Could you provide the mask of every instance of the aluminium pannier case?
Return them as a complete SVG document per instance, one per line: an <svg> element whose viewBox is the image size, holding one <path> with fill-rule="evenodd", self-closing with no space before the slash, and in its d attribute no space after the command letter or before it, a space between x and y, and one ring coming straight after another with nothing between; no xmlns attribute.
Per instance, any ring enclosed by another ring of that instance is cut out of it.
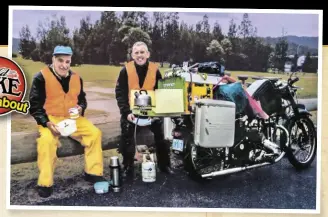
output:
<svg viewBox="0 0 328 217"><path fill-rule="evenodd" d="M236 114L235 103L229 101L225 101L212 99L201 99L196 102L195 122L194 135L194 141L196 145L207 148L232 147L234 143L235 133L235 118Z"/></svg>

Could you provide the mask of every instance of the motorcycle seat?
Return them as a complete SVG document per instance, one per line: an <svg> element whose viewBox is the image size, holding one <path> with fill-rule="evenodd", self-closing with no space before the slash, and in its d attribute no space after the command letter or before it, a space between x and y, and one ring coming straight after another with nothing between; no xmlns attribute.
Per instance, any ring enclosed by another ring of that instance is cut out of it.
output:
<svg viewBox="0 0 328 217"><path fill-rule="evenodd" d="M275 82L281 79L282 78L274 77L264 77L264 79L267 79L271 81Z"/></svg>
<svg viewBox="0 0 328 217"><path fill-rule="evenodd" d="M255 80L259 80L263 78L259 76L252 76L251 78Z"/></svg>

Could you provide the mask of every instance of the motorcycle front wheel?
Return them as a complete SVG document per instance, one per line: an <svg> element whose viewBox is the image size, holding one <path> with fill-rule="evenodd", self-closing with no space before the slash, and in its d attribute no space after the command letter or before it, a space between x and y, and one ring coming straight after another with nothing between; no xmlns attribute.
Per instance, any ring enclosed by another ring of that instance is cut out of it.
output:
<svg viewBox="0 0 328 217"><path fill-rule="evenodd" d="M317 140L316 129L312 121L309 117L310 116L302 115L301 116L292 118L291 120L287 122L287 126L286 127L289 133L290 138L289 140L290 144L286 154L290 163L297 169L305 169L309 167L315 158L317 149ZM299 153L302 153L304 150L305 156L303 160L298 158Z"/></svg>

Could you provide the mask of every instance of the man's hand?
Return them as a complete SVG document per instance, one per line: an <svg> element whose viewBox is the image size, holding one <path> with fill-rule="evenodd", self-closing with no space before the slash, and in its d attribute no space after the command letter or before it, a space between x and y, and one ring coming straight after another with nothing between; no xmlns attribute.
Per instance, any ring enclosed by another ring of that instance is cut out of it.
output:
<svg viewBox="0 0 328 217"><path fill-rule="evenodd" d="M60 136L61 135L59 131L57 129L55 124L49 121L48 123L47 121L47 126L50 131L51 131L54 136Z"/></svg>
<svg viewBox="0 0 328 217"><path fill-rule="evenodd" d="M222 82L225 83L234 83L237 81L230 76L226 75L225 75L221 78L223 79ZM224 82L225 81L227 82Z"/></svg>
<svg viewBox="0 0 328 217"><path fill-rule="evenodd" d="M82 107L78 105L76 107L78 110L80 117L82 114Z"/></svg>
<svg viewBox="0 0 328 217"><path fill-rule="evenodd" d="M132 113L131 113L127 116L127 120L132 122L135 118L134 114Z"/></svg>
<svg viewBox="0 0 328 217"><path fill-rule="evenodd" d="M230 79L230 76L226 75L225 74L222 78L226 80L227 81L231 80Z"/></svg>

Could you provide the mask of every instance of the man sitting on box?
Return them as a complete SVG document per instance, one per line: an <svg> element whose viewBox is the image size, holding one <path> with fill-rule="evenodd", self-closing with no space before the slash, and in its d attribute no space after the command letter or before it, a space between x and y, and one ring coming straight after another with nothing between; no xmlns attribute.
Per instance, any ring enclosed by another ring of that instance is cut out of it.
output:
<svg viewBox="0 0 328 217"><path fill-rule="evenodd" d="M66 46L57 46L54 50L51 65L45 67L34 76L32 86L30 92L29 99L31 107L29 111L36 121L38 125L38 129L40 136L37 140L37 162L39 170L38 184L38 192L41 197L49 197L52 193L53 189L55 162L57 158L56 152L59 144L58 137L61 136L57 124L62 121L70 118L69 110L76 107L78 111L78 116L73 117L76 121L76 131L70 136L81 138L81 143L84 147L85 152L85 180L93 183L104 180L103 175L103 165L102 146L101 142L102 138L102 132L83 116L87 105L85 95L83 88L83 81L77 73L70 70L71 59L73 54L72 49Z"/></svg>
<svg viewBox="0 0 328 217"><path fill-rule="evenodd" d="M136 118L130 109L129 100L130 91L143 89L146 90L153 90L157 89L158 82L162 77L158 68L157 64L149 61L148 59L150 55L147 45L143 42L136 42L132 48L132 55L133 61L128 62L122 69L120 72L115 89L117 102L121 115L121 139L119 147L119 151L123 156L123 176L129 178L133 177L134 171L134 158L135 154L134 133L135 126L133 122ZM171 174L173 172L170 167L169 146L164 141L164 134L162 128L162 120L156 120L149 126L154 135L158 165L161 171Z"/></svg>

